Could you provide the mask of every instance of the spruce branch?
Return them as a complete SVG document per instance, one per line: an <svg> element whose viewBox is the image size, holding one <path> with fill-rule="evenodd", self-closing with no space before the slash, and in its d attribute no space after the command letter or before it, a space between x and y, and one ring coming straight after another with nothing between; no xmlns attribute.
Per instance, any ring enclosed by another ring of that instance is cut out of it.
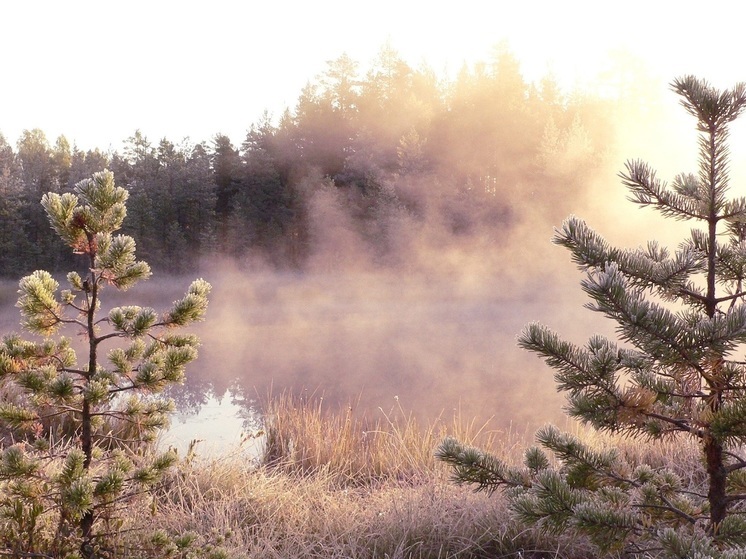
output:
<svg viewBox="0 0 746 559"><path fill-rule="evenodd" d="M712 87L708 82L692 75L688 75L674 80L671 85L672 90L682 97L680 103L698 122L698 129L704 133L725 126L737 118L746 107L746 84L738 83L730 90L721 92Z"/></svg>
<svg viewBox="0 0 746 559"><path fill-rule="evenodd" d="M553 242L570 249L573 261L585 272L604 271L609 263L615 263L631 285L642 290L653 289L666 298L685 297L701 305L706 299L689 280L690 276L702 269L701 259L697 257L694 248L685 247L672 258L654 243L649 244L647 249L627 250L612 249L606 240L596 233L581 219L572 216L565 220L560 229L555 231Z"/></svg>
<svg viewBox="0 0 746 559"><path fill-rule="evenodd" d="M668 189L666 183L660 181L648 164L640 160L633 160L625 162L626 172L619 175L624 185L630 190L631 194L627 199L641 206L652 206L664 216L680 220L697 219L706 219L707 215L700 200L695 197L683 195Z"/></svg>

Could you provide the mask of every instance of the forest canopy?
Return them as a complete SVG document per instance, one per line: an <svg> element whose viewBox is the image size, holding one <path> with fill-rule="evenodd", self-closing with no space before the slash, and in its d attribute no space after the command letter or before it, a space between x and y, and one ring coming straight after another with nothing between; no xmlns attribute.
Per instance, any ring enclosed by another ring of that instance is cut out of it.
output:
<svg viewBox="0 0 746 559"><path fill-rule="evenodd" d="M358 62L342 54L300 92L296 105L274 119L268 114L251 125L241 146L221 133L203 141L161 139L153 142L137 129L119 150L80 150L62 135L51 142L41 129L24 130L15 147L0 135L0 276L13 278L38 268L60 270L71 265L44 216L38 201L45 192L68 193L79 180L107 168L131 194L125 233L141 240L141 255L163 271L177 273L194 270L207 258L228 257L290 269L331 268L352 260L375 266L403 266L421 257L421 247L439 251L471 242L500 246L508 229L526 218L526 208L555 220L564 216L583 193L613 140L611 121L614 104L608 99L564 95L550 77L537 84L524 81L517 60L507 48L497 48L488 62L465 67L452 79L441 78L430 67L412 68L390 47L384 47L363 75Z"/></svg>

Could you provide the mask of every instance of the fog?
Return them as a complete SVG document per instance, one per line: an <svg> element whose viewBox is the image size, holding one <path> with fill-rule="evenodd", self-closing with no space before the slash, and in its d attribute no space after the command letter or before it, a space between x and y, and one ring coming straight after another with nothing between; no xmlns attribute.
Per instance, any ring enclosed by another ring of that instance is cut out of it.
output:
<svg viewBox="0 0 746 559"><path fill-rule="evenodd" d="M316 225L324 230L306 270L278 272L259 260L249 263L215 259L190 277L155 276L121 295L107 286L102 295L104 310L115 304L137 304L163 310L182 294L193 278L202 276L214 285L206 320L191 329L201 337L200 358L189 366L185 386L173 394L186 412L197 412L210 394L248 405L284 391L323 397L330 407L353 405L358 411L375 414L396 407L427 421L457 413L466 419L493 420L501 427L523 430L548 422L563 422L562 397L556 393L551 371L536 357L516 348L515 338L527 322L539 320L581 343L599 320L583 308L578 281L580 277L563 249L550 244L553 223L530 220L502 232L502 238L495 238L496 230L461 238L448 238L443 229L429 223L417 227L405 219L399 226L400 259L383 263L376 260L326 195L319 191ZM0 293L2 331L18 330L19 312L14 308L16 284L7 282Z"/></svg>
<svg viewBox="0 0 746 559"><path fill-rule="evenodd" d="M538 358L516 348L515 337L527 323L538 319L579 343L606 325L584 308L578 281L580 277L563 249L550 244L553 223L529 213L517 216L511 228L450 238L441 226L404 219L398 226L399 258L381 263L345 219L329 193L321 189L315 201L316 249L304 271L276 271L258 259L251 263L216 259L190 277L154 277L121 295L106 287L103 293L104 306L133 303L163 310L183 293L193 277L202 276L214 285L206 320L192 329L201 338L200 358L189 366L185 387L173 393L185 413L196 413L211 394L248 406L285 391L322 398L331 408L351 406L361 412L376 414L396 408L427 421L459 413L463 419L491 420L495 426L523 431L550 421L564 424L563 397L556 393L551 370ZM3 290L2 329L17 329L18 317L12 285Z"/></svg>
<svg viewBox="0 0 746 559"><path fill-rule="evenodd" d="M388 226L373 244L356 228L338 197L346 195L322 185L311 188L311 223L313 252L303 273L276 272L258 260L249 264L218 260L204 266L203 275L215 286L207 321L198 328L203 344L199 361L192 369L188 383L198 387L208 382L219 395L227 389L235 401L248 401L287 391L323 397L332 406L348 406L368 412L398 408L427 420L459 414L466 419L491 420L494 426L522 431L550 422L565 424L564 395L557 394L552 371L542 360L516 347L516 337L529 321L543 322L572 342L583 343L596 332L613 337L613 324L583 307L586 300L579 286L582 275L569 260L567 251L550 243L553 231L570 212L582 216L612 242L636 247L652 236L674 244L688 226L674 223L662 228L659 215L632 207L617 175L627 158L643 157L667 174L691 169L695 134L688 141L667 134L681 125L665 112L643 122L615 121L616 141L581 180L566 176L563 191L525 187L528 177L514 176L515 184L525 184L522 192L507 188L499 194L511 200L510 217L497 227L490 219L475 219L467 234L455 234L436 205L437 183L408 181L406 195L422 203L417 219L405 211L390 214ZM387 256L383 260L374 248L388 242ZM472 216L487 211L475 203Z"/></svg>
<svg viewBox="0 0 746 559"><path fill-rule="evenodd" d="M303 181L310 249L302 268L278 270L260 255L236 259L214 257L202 260L199 271L187 277L157 275L123 295L103 292L104 304L137 304L163 310L182 294L192 279L201 275L214 286L206 320L192 329L202 338L199 360L189 366L185 387L172 392L185 413L196 413L211 395L249 407L279 393L312 394L333 406L350 406L368 414L398 408L428 421L458 413L465 419L491 420L495 426L522 431L549 422L564 423L563 395L557 394L552 371L540 359L517 348L516 337L528 322L541 321L573 342L583 343L595 332L613 336L613 325L583 307L580 278L566 251L550 243L553 231L570 212L582 216L611 242L634 247L654 237L671 244L687 226L667 223L627 202L618 175L626 158L645 158L667 178L696 166L696 135L656 100L650 113L617 114L605 148L584 151L581 158L566 150L544 164L558 170L551 176L527 176L520 170L502 172L501 181L460 199L445 191L448 184L431 175L392 176L381 186L392 194L371 211L379 213L363 227L353 213L355 191L332 185L327 178L308 176ZM19 328L14 284L3 284L0 294L2 332ZM668 105L676 108L672 99L661 92ZM743 171L736 163L734 173L738 179Z"/></svg>

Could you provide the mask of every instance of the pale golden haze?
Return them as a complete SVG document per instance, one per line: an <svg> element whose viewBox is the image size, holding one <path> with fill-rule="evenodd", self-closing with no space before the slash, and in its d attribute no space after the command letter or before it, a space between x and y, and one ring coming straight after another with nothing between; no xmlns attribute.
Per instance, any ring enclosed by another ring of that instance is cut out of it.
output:
<svg viewBox="0 0 746 559"><path fill-rule="evenodd" d="M0 131L13 144L23 129L41 128L51 140L62 134L83 149L117 147L138 128L153 141L165 136L175 142L188 135L195 141L207 140L220 131L239 144L248 128L266 109L275 115L294 103L303 85L326 68L326 62L346 53L364 68L387 41L411 65L429 64L437 73L456 73L462 65L489 59L491 48L504 39L520 60L525 77L531 81L551 72L567 90L603 92L621 85L629 88L631 73L643 71L652 81L634 86L660 91L674 76L691 72L725 87L744 78L737 2L708 2L707 13L732 12L734 17L720 17L717 29L703 28L701 3L675 1L606 3L583 0L516 2L498 0L345 2L340 0L262 2L225 0L206 2L143 1L42 0L35 2L4 2L0 8L0 50L3 54Z"/></svg>

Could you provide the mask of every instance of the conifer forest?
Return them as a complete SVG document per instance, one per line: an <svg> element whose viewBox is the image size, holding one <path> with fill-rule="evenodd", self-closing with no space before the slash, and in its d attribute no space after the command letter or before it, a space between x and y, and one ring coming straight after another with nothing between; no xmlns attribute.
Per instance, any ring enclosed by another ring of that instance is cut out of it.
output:
<svg viewBox="0 0 746 559"><path fill-rule="evenodd" d="M570 200L580 198L613 137L608 121L618 103L562 93L550 77L537 84L524 82L517 61L507 49L497 51L488 62L465 67L454 78L444 79L427 67L415 68L404 62L393 49L385 48L362 76L357 62L344 55L328 63L326 71L307 84L292 108L247 124L247 134L240 144L217 132L212 138L149 138L137 129L117 148L80 150L64 136L49 139L41 129L24 130L20 138L0 138L0 276L12 278L37 268L61 271L71 264L48 225L38 203L45 192L68 193L77 182L103 169L112 170L118 184L130 191L129 214L124 231L137 239L142 257L164 272L181 273L197 268L200 261L218 256L263 262L275 268L303 270L318 257L331 266L346 258L343 237L351 235L359 242L359 258L383 266L408 265L414 236L428 236L433 246L463 244L466 239L487 237L498 245L507 228L524 218L522 206L530 202L533 212L545 212L559 219L570 210Z"/></svg>

